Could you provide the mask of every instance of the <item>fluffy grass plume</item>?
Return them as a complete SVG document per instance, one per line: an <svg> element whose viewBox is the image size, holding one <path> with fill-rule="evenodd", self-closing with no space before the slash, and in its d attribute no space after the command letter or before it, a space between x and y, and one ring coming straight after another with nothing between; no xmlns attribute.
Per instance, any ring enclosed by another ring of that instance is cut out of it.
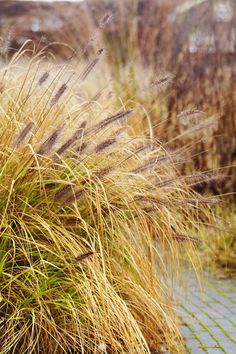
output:
<svg viewBox="0 0 236 354"><path fill-rule="evenodd" d="M0 97L1 138L0 143L0 279L0 354L15 353L127 353L149 353L164 346L173 353L185 352L171 298L170 280L180 263L182 254L191 254L202 215L208 214L208 200L189 189L188 183L176 173L175 164L180 162L182 156L179 151L167 151L157 142L135 136L130 137L127 132L137 111L127 110L124 103L117 112L117 100L104 93L88 96L80 78L87 74L87 65L83 71L68 65L56 66L45 62L40 55L24 60L24 50L14 55L9 64L0 70L0 79L3 88ZM101 97L96 101L90 97Z"/></svg>

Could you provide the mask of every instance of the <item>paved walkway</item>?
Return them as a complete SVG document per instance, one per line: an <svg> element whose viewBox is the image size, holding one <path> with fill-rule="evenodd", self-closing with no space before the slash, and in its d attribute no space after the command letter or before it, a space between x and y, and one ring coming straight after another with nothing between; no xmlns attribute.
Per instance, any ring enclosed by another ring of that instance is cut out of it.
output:
<svg viewBox="0 0 236 354"><path fill-rule="evenodd" d="M186 341L186 352L189 353L199 354L203 353L216 354L236 354L236 281L230 280L216 280L208 279L204 281L204 290L202 292L193 281L191 282L188 296L183 298L183 293L180 308L180 315L183 322L182 333Z"/></svg>

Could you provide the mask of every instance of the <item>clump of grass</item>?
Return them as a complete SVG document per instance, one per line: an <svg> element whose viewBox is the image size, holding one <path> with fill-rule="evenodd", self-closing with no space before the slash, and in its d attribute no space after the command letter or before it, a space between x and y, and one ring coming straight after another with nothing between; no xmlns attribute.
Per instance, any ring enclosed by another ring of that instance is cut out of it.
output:
<svg viewBox="0 0 236 354"><path fill-rule="evenodd" d="M0 295L1 353L122 353L149 353L162 347L176 353L184 352L183 342L178 328L178 319L173 306L168 281L179 267L182 254L192 254L202 214L208 216L208 199L199 196L189 188L185 180L180 178L175 168L179 152L166 151L158 142L141 137L128 135L129 122L137 112L126 109L125 105L116 113L117 100L94 101L87 97L76 69L68 65L56 67L44 63L40 55L22 62L24 51L14 55L7 67L2 68L0 74L4 82L4 88L0 96L1 139L0 144L0 228L1 232L0 247ZM172 183L163 183L172 178Z"/></svg>

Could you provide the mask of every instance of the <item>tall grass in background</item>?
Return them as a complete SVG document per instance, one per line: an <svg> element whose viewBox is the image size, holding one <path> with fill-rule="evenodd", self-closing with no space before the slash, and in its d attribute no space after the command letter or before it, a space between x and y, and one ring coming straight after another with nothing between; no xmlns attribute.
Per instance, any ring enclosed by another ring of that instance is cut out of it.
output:
<svg viewBox="0 0 236 354"><path fill-rule="evenodd" d="M193 253L198 240L198 230L202 223L208 223L211 218L210 206L216 200L199 195L191 189L190 185L200 179L199 175L180 176L177 166L186 161L185 151L165 149L158 140L136 135L130 127L140 108L132 109L128 108L125 101L119 100L104 81L104 73L100 72L103 82L102 89L89 76L99 63L102 50L82 69L80 65L75 66L69 61L64 65L53 64L41 54L29 58L30 52L23 49L12 57L8 65L3 65L0 72L1 87L0 98L1 137L0 144L0 253L0 329L0 353L149 353L153 350L168 350L175 353L185 352L179 329L179 322L172 299L172 286L174 277L180 272L183 258L193 264Z"/></svg>
<svg viewBox="0 0 236 354"><path fill-rule="evenodd" d="M135 96L145 103L145 107L153 124L155 136L164 141L172 142L172 147L180 147L188 144L192 145L194 157L191 162L183 166L185 172L200 170L206 171L211 170L225 174L227 178L223 180L209 183L204 187L216 193L235 193L235 154L236 146L235 135L236 131L235 104L235 67L234 63L235 49L234 35L235 27L235 5L233 1L224 2L227 9L221 14L216 6L221 2L210 1L203 2L199 5L190 6L191 2L182 3L163 1L102 1L90 0L88 7L88 12L93 5L96 9L97 19L104 9L109 9L113 15L113 20L102 31L103 41L109 49L109 61L117 86L126 84L127 89L121 93L131 100ZM186 134L186 125L180 121L179 116L185 110L190 111L195 110L205 112L205 117L200 114L197 121L201 124L210 117L212 122L216 118L212 128L204 135L197 133ZM165 94L156 89L156 82L171 75L174 79ZM154 89L147 92L142 89L153 84Z"/></svg>
<svg viewBox="0 0 236 354"><path fill-rule="evenodd" d="M100 2L93 0L88 7L94 5L100 15L104 8L109 9L115 19L102 29L103 40L109 48L108 61L114 80L116 92L132 107L134 103L134 96L145 108L140 113L138 121L134 124L137 131L150 133L150 120L152 124L152 134L168 148L189 148L192 154L184 163L178 166L184 175L204 171L205 180L192 185L199 192L206 191L216 194L225 194L225 203L235 202L236 176L235 172L236 162L235 157L236 145L235 86L235 66L234 62L235 52L235 19L236 9L233 1L218 2L206 1L196 6L187 1L177 7L177 2L153 1L136 1ZM229 206L221 210L217 208L217 215L226 219L215 229L202 228L201 258L205 260L209 270L223 270L223 275L235 275L235 225L234 221L235 207ZM223 12L219 12L218 5L223 6ZM121 89L125 86L126 90Z"/></svg>

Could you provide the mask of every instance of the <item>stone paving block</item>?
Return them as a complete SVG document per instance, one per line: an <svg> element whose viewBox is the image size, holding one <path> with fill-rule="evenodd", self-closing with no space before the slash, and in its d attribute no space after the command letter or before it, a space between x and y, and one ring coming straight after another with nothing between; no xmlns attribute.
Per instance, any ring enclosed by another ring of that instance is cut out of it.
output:
<svg viewBox="0 0 236 354"><path fill-rule="evenodd" d="M193 352L195 351L191 352L194 354L206 354L206 351L201 348L198 348L197 351Z"/></svg>
<svg viewBox="0 0 236 354"><path fill-rule="evenodd" d="M234 298L233 300L233 295L231 299L231 295L227 295L223 294L220 292L214 289L210 289L209 294L211 296L215 298L215 299L219 299L217 300L226 304L226 306L232 306L236 304L236 302Z"/></svg>
<svg viewBox="0 0 236 354"><path fill-rule="evenodd" d="M225 291L222 292L218 289L214 287L210 286L207 291L208 295L214 297L214 298L218 298L220 299L223 298L221 297L226 298L225 293Z"/></svg>
<svg viewBox="0 0 236 354"><path fill-rule="evenodd" d="M205 294L204 299L205 302L210 303L212 302L221 303L218 301L214 298L211 298L213 297L208 294Z"/></svg>
<svg viewBox="0 0 236 354"><path fill-rule="evenodd" d="M224 306L229 310L233 311L235 314L236 310L236 305L233 301L228 299L229 298L225 298L218 296L217 298L216 296L216 301L217 299L219 303Z"/></svg>
<svg viewBox="0 0 236 354"><path fill-rule="evenodd" d="M205 348L208 354L223 354L224 353L221 348L211 347L213 348Z"/></svg>
<svg viewBox="0 0 236 354"><path fill-rule="evenodd" d="M177 313L181 316L188 316L189 318L189 314L185 311L185 308L184 310L181 306L177 311Z"/></svg>
<svg viewBox="0 0 236 354"><path fill-rule="evenodd" d="M179 315L183 320L184 321L189 321L193 318L189 313L184 310L180 312L179 311Z"/></svg>
<svg viewBox="0 0 236 354"><path fill-rule="evenodd" d="M216 342L208 332L199 332L198 335L199 339L200 339L204 346L209 347L217 346L217 343Z"/></svg>
<svg viewBox="0 0 236 354"><path fill-rule="evenodd" d="M181 333L183 335L184 339L186 339L193 338L194 336L191 330L186 326L184 326L183 328L182 326Z"/></svg>
<svg viewBox="0 0 236 354"><path fill-rule="evenodd" d="M231 305L231 307L227 307L223 302L219 302L215 301L214 303L213 301L207 305L209 306L209 307L214 309L216 313L220 314L220 315L225 317L229 316L233 316L232 315L236 317L236 315L233 310L234 306Z"/></svg>
<svg viewBox="0 0 236 354"><path fill-rule="evenodd" d="M225 334L225 333L222 332L221 328L220 328L217 326L213 327L210 328L211 334L212 332L214 336L219 342L221 344L230 340L229 339Z"/></svg>
<svg viewBox="0 0 236 354"><path fill-rule="evenodd" d="M231 335L232 334L236 335L235 334L235 328L233 324L226 318L220 320L216 320L217 324L222 328L224 328L222 329ZM209 325L211 326L210 323ZM215 327L215 324L214 325Z"/></svg>
<svg viewBox="0 0 236 354"><path fill-rule="evenodd" d="M199 312L199 302L195 304L195 303L191 301L191 302L186 303L186 306L185 306L187 310L193 313L195 313Z"/></svg>
<svg viewBox="0 0 236 354"><path fill-rule="evenodd" d="M192 352L196 351L195 352L197 353L200 348L201 351L202 347L201 349L201 343L195 338L190 338L192 339L188 340L187 345L189 349L191 349Z"/></svg>
<svg viewBox="0 0 236 354"><path fill-rule="evenodd" d="M235 315L236 313L236 303L225 298L223 299L221 299L220 304L228 310L234 313Z"/></svg>
<svg viewBox="0 0 236 354"><path fill-rule="evenodd" d="M222 345L223 348L227 354L235 354L236 352L236 345L234 343L230 342L224 342Z"/></svg>
<svg viewBox="0 0 236 354"><path fill-rule="evenodd" d="M207 327L212 325L213 326L215 325L213 320L206 315L207 314L201 313L197 313L196 317L198 320L200 322L206 326Z"/></svg>
<svg viewBox="0 0 236 354"><path fill-rule="evenodd" d="M225 315L227 314L225 313L229 313L232 314L232 308L229 309L225 304L226 303L220 303L214 302L216 303L212 303L211 306L211 307L214 306L216 311L217 311Z"/></svg>
<svg viewBox="0 0 236 354"><path fill-rule="evenodd" d="M190 321L187 320L186 322L196 334L200 331L205 331L205 330L200 323L195 320L191 319Z"/></svg>
<svg viewBox="0 0 236 354"><path fill-rule="evenodd" d="M218 312L218 309L215 309L208 306L209 307L203 307L202 311L206 314L215 319L222 319L226 317L227 315L230 316L230 312L229 312L225 310L226 311L225 314Z"/></svg>

